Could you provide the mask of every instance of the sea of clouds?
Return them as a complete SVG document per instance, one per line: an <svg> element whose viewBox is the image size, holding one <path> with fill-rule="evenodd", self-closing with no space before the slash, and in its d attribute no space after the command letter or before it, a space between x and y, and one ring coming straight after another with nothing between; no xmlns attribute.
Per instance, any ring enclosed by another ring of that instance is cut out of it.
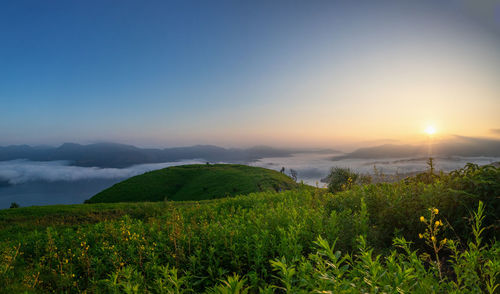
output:
<svg viewBox="0 0 500 294"><path fill-rule="evenodd" d="M287 157L265 158L252 163L250 165L263 167L276 170L280 170L282 166L286 168L286 174L291 168L297 171L299 180L303 180L306 184L324 186L320 180L326 177L332 167L338 167L349 168L355 172L367 174L368 173L373 174L375 166L377 171L388 175L425 171L428 167L427 162L428 158L398 158L376 159L352 159L332 160L333 157L338 156L338 154L323 154L303 153L301 154L295 154L291 157ZM469 162L482 165L500 161L500 157L465 157L454 156L450 157L437 157L434 162L436 170L440 170L447 172L464 167Z"/></svg>
<svg viewBox="0 0 500 294"><path fill-rule="evenodd" d="M20 184L35 181L45 181L49 182L64 181L73 181L99 179L124 179L150 171L176 165L203 163L203 161L197 160L135 165L127 168L109 168L87 167L71 166L69 161L48 161L44 162L24 160L12 160L10 161L0 161L0 181L5 181L12 185Z"/></svg>
<svg viewBox="0 0 500 294"><path fill-rule="evenodd" d="M124 179L150 171L176 165L206 163L202 159L150 164L142 164L124 168L106 168L73 166L67 161L52 161L42 162L23 160L0 161L0 181L6 182L13 185L36 181L54 182L59 181L74 181L100 179ZM287 175L292 168L298 172L298 179L310 184L314 185L327 175L331 167L345 167L360 173L374 173L374 167L384 174L407 173L427 170L427 158L413 158L365 159L346 159L334 161L332 159L336 154L299 153L289 157L264 158L247 164L277 170L285 167ZM436 170L441 170L446 172L463 167L466 163L470 162L482 165L500 161L500 157L437 157L435 161Z"/></svg>
<svg viewBox="0 0 500 294"><path fill-rule="evenodd" d="M67 161L55 161L41 162L25 160L13 160L9 161L0 161L0 209L9 207L12 202L16 202L22 206L60 204L70 204L81 203L99 192L124 179L150 171L176 165L205 163L205 160L189 160L183 161L136 165L126 168L106 168L73 166ZM372 173L375 165L378 171L387 175L397 173L405 173L427 170L426 158L381 159L346 159L335 161L331 159L339 154L327 154L299 153L289 157L264 158L247 164L277 170L285 167L286 173L290 175L290 169L296 170L298 174L298 180L311 185L326 186L320 180L326 177L333 166L347 167L357 172L366 173ZM438 170L449 171L463 167L468 161L479 165L500 161L500 158L490 157L447 157L449 158L436 158L435 165Z"/></svg>

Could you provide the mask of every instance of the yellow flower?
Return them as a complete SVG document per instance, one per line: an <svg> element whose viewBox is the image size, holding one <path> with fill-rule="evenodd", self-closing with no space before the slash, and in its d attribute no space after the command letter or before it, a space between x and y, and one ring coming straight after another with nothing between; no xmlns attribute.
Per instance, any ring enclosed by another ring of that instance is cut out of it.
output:
<svg viewBox="0 0 500 294"><path fill-rule="evenodd" d="M446 244L447 240L445 237L441 242L442 244Z"/></svg>
<svg viewBox="0 0 500 294"><path fill-rule="evenodd" d="M422 216L421 215L420 220L421 222L425 222L425 218Z"/></svg>
<svg viewBox="0 0 500 294"><path fill-rule="evenodd" d="M435 223L435 226L439 226L440 224L439 220L438 222L437 220Z"/></svg>
<svg viewBox="0 0 500 294"><path fill-rule="evenodd" d="M443 225L443 224L441 220L439 222L442 227Z"/></svg>
<svg viewBox="0 0 500 294"><path fill-rule="evenodd" d="M434 208L433 211L434 214L438 214L439 212L440 211L436 208Z"/></svg>
<svg viewBox="0 0 500 294"><path fill-rule="evenodd" d="M431 238L432 241L435 241L436 239L433 235Z"/></svg>
<svg viewBox="0 0 500 294"><path fill-rule="evenodd" d="M423 237L423 235L419 233L419 238L422 239Z"/></svg>

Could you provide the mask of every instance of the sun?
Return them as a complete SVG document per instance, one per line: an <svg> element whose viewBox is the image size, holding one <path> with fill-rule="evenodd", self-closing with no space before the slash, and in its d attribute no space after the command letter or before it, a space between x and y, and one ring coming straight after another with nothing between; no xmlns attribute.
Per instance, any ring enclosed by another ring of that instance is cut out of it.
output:
<svg viewBox="0 0 500 294"><path fill-rule="evenodd" d="M436 129L432 126L427 126L426 130L425 128L425 133L429 134L427 135L432 135L436 133Z"/></svg>

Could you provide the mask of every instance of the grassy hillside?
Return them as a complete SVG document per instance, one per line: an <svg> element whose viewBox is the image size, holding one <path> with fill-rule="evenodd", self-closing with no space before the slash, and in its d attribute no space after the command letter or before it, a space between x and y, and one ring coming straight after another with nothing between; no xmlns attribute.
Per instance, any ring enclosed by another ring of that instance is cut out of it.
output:
<svg viewBox="0 0 500 294"><path fill-rule="evenodd" d="M39 207L0 210L0 292L113 293L398 293L496 293L499 288L500 263L499 220L500 168L470 166L448 175L441 175L428 184L412 179L396 183L359 186L347 191L332 195L324 189L299 188L291 191L253 193L246 196L201 201L103 204Z"/></svg>
<svg viewBox="0 0 500 294"><path fill-rule="evenodd" d="M298 186L290 177L276 171L262 168L231 164L216 164L214 165L187 165L171 167L146 173L142 175L136 176L119 183L97 194L85 202L91 203L135 202L144 201L162 201L166 199L175 201L188 200L201 200L248 194L253 192L289 190Z"/></svg>

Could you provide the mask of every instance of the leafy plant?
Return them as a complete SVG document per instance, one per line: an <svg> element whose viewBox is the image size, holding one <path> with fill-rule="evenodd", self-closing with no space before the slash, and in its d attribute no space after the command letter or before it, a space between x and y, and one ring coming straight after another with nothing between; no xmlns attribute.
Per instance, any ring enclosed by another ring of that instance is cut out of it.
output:
<svg viewBox="0 0 500 294"><path fill-rule="evenodd" d="M333 167L327 177L328 185L328 190L333 193L350 189L356 182L358 178L358 174L351 171L351 170L347 168Z"/></svg>

